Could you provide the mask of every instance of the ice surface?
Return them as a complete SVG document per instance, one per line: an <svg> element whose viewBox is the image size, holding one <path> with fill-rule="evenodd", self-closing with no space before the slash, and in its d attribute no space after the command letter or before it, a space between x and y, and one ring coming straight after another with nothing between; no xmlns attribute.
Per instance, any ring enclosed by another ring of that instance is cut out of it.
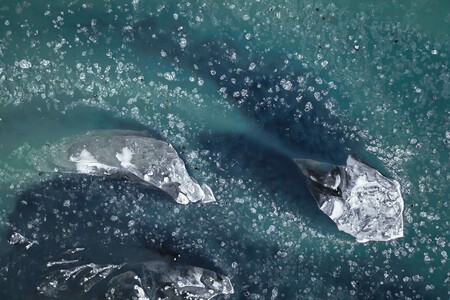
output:
<svg viewBox="0 0 450 300"><path fill-rule="evenodd" d="M210 188L205 184L200 185L188 174L185 164L176 151L169 143L146 136L138 132L126 131L105 130L92 132L67 140L60 144L51 147L50 154L39 158L34 162L40 171L75 173L112 176L158 187L166 192L180 204L186 204L200 201L205 203L215 201L215 198Z"/></svg>
<svg viewBox="0 0 450 300"><path fill-rule="evenodd" d="M339 229L354 236L358 242L377 241L385 241L403 237L403 215L404 202L401 195L399 183L395 180L388 179L376 170L349 155L346 166L335 166L310 160L300 159L295 160L303 173L308 179L308 185L310 190L322 211L328 215L337 225Z"/></svg>
<svg viewBox="0 0 450 300"><path fill-rule="evenodd" d="M218 274L212 271L197 267L180 265L174 265L164 262L155 261L138 264L134 266L130 266L132 270L118 275L111 279L108 284L107 299L210 299L218 295L234 294L234 290L229 278Z"/></svg>
<svg viewBox="0 0 450 300"><path fill-rule="evenodd" d="M38 244L38 242L30 240L25 237L21 234L17 232L14 232L10 237L8 241L9 244L14 245L25 245L25 247L27 250L33 246L34 244Z"/></svg>
<svg viewBox="0 0 450 300"><path fill-rule="evenodd" d="M125 264L117 265L112 264L104 265L100 265L93 263L77 266L66 269L61 269L51 272L51 274L46 277L45 281L41 285L37 287L38 292L42 295L53 298L60 298L64 292L70 289L70 286L75 282L83 288L84 292L88 292L95 285L111 274L115 270L121 269ZM63 261L59 262L51 262L46 265L50 267L57 266L63 266L73 264L73 261Z"/></svg>
<svg viewBox="0 0 450 300"><path fill-rule="evenodd" d="M52 298L59 298L75 287L79 286L83 288L84 293L88 293L95 286L95 293L108 299L210 299L218 295L233 294L234 290L229 278L216 273L212 271L197 267L177 264L173 264L162 261L155 261L127 264L107 264L101 265L92 263L77 265L78 260L63 261L47 263L47 267L52 271L37 288L40 295Z"/></svg>

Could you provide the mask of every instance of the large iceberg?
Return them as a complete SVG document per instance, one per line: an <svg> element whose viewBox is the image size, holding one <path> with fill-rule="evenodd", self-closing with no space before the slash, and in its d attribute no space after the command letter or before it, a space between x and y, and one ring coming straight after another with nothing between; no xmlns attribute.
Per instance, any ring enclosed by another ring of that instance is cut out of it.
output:
<svg viewBox="0 0 450 300"><path fill-rule="evenodd" d="M338 166L305 159L295 159L296 163L308 181L308 186L320 209L334 221L339 229L355 237L358 242L377 241L385 241L403 237L403 215L404 202L400 190L399 182L387 178L376 170L353 157L348 156L346 166Z"/></svg>
<svg viewBox="0 0 450 300"><path fill-rule="evenodd" d="M181 204L186 204L199 201L204 203L215 201L215 197L207 184L200 185L188 174L185 164L171 144L148 136L139 132L111 130L89 132L71 139L67 139L56 145L47 145L43 155L37 155L34 163L39 171L50 172L79 173L95 175L114 176L123 179L154 186L166 192L177 202Z"/></svg>

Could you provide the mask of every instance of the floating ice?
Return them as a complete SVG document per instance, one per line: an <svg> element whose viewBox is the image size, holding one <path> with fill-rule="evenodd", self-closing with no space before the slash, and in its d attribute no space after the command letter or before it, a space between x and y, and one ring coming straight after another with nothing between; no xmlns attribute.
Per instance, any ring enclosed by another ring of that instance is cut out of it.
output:
<svg viewBox="0 0 450 300"><path fill-rule="evenodd" d="M336 166L311 160L295 159L295 161L303 173L308 179L308 185L310 190L322 211L328 215L337 225L339 229L355 237L358 242L377 241L385 241L397 238L403 237L403 220L402 216L404 203L400 190L400 184L395 180L390 180L373 168L349 155L346 166Z"/></svg>
<svg viewBox="0 0 450 300"><path fill-rule="evenodd" d="M31 62L30 62L26 60L21 60L19 63L19 67L23 69L27 69L32 67L32 66Z"/></svg>
<svg viewBox="0 0 450 300"><path fill-rule="evenodd" d="M234 290L229 278L209 270L197 267L181 265L175 265L160 261L142 263L135 266L129 266L132 270L118 275L111 279L108 284L107 299L200 299L210 299L218 295L234 294Z"/></svg>
<svg viewBox="0 0 450 300"><path fill-rule="evenodd" d="M84 293L88 293L95 285L95 293L108 299L202 299L207 300L219 295L233 294L234 290L229 278L206 269L185 265L173 264L162 261L154 261L126 264L109 264L101 265L93 263L77 265L78 260L65 261L48 263L47 267L51 269L50 273L37 288L38 292L45 297L59 298L72 289L78 289L82 287Z"/></svg>
<svg viewBox="0 0 450 300"><path fill-rule="evenodd" d="M205 203L215 201L212 191L206 184L199 185L188 173L184 163L174 148L168 143L141 134L137 132L125 131L106 130L88 133L63 142L59 145L51 146L50 156L39 157L35 164L40 171L52 172L79 173L97 175L115 176L132 181L155 186L166 192L180 204L186 204L200 201Z"/></svg>
<svg viewBox="0 0 450 300"><path fill-rule="evenodd" d="M39 244L38 243L37 241L33 241L28 239L21 234L17 232L14 232L10 237L8 241L9 244L14 245L25 245L25 247L27 250L35 244Z"/></svg>
<svg viewBox="0 0 450 300"><path fill-rule="evenodd" d="M38 292L42 295L53 298L59 298L76 282L76 286L81 286L85 292L89 292L92 287L110 275L115 270L121 269L125 264L117 265L112 264L106 265L100 265L92 263L83 265L76 266L66 269L59 269L48 275L43 283L37 287ZM47 263L48 268L49 267L70 265L78 261L62 261L60 262L53 262Z"/></svg>

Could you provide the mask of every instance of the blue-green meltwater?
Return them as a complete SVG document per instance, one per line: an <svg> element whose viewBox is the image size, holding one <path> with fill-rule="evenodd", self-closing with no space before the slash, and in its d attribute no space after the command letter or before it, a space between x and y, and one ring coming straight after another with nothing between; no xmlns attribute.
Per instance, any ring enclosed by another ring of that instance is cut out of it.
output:
<svg viewBox="0 0 450 300"><path fill-rule="evenodd" d="M95 1L0 1L0 299L450 299L450 210L449 206L450 84L450 3L446 1L384 1L377 3L338 1L171 1L117 0Z"/></svg>

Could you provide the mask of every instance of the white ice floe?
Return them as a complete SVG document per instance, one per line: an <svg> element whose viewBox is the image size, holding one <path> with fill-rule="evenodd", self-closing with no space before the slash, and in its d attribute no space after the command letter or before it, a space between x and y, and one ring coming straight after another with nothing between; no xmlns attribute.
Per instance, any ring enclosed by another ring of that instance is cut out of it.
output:
<svg viewBox="0 0 450 300"><path fill-rule="evenodd" d="M404 201L401 194L399 183L395 180L388 179L375 169L349 155L346 166L337 166L304 159L294 160L308 179L308 185L310 190L322 211L330 217L337 225L339 229L354 236L358 242L379 241L385 241L403 237L403 216Z"/></svg>
<svg viewBox="0 0 450 300"><path fill-rule="evenodd" d="M185 164L176 151L169 143L149 137L137 132L127 131L107 130L103 131L92 132L69 139L58 145L52 146L54 148L51 157L44 157L35 163L40 171L55 171L69 173L79 173L95 175L110 175L141 183L155 186L166 192L180 204L186 204L194 202L214 202L215 198L210 188L205 184L200 185L188 174Z"/></svg>
<svg viewBox="0 0 450 300"><path fill-rule="evenodd" d="M20 61L19 62L19 67L23 69L27 69L32 67L32 66L31 62L28 61L24 59Z"/></svg>
<svg viewBox="0 0 450 300"><path fill-rule="evenodd" d="M8 241L9 244L14 245L24 245L26 249L27 250L33 246L33 245L38 244L38 242L33 240L31 240L25 237L21 234L17 232L14 232L10 237Z"/></svg>

